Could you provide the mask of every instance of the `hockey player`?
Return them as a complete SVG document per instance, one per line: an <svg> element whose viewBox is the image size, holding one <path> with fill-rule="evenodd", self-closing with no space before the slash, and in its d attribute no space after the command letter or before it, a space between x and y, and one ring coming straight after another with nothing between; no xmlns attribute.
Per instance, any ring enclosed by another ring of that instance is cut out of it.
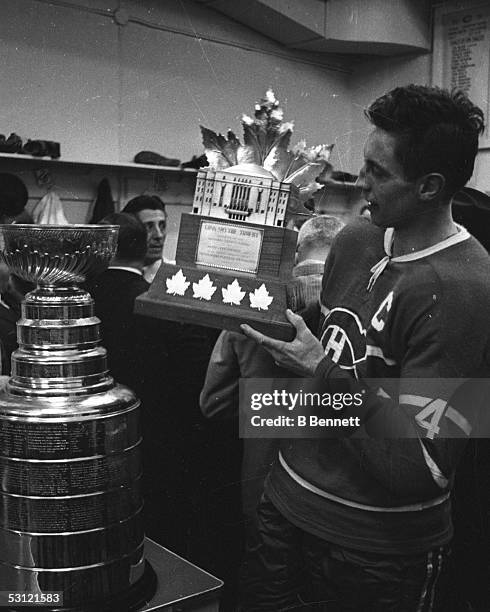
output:
<svg viewBox="0 0 490 612"><path fill-rule="evenodd" d="M487 377L490 366L490 258L478 242L463 228L452 221L450 201L471 177L484 115L463 93L413 85L399 87L377 99L365 112L374 128L367 139L359 181L370 210L372 220L358 219L338 234L326 263L321 302L322 311L318 339L308 330L302 318L288 311L287 316L296 329L296 339L288 343L271 339L244 325L243 332L264 346L278 363L300 376L321 379L327 391L342 379L365 392L362 410L363 436L332 439L295 439L284 446L268 478L258 516L260 541L249 544L243 575L243 610L281 610L298 605L300 595L325 604L324 610L359 612L426 612L436 607L452 535L450 490L462 443L472 434L474 407L449 402L463 379Z"/></svg>

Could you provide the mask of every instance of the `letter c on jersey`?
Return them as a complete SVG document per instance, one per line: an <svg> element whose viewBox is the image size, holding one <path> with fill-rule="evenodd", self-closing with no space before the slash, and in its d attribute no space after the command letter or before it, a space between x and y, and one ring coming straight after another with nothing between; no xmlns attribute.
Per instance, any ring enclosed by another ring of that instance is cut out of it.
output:
<svg viewBox="0 0 490 612"><path fill-rule="evenodd" d="M394 293L395 292L391 291L382 302L376 312L372 318L371 323L372 326L376 331L381 332L385 326L385 322L382 317L387 314L391 309L393 301Z"/></svg>

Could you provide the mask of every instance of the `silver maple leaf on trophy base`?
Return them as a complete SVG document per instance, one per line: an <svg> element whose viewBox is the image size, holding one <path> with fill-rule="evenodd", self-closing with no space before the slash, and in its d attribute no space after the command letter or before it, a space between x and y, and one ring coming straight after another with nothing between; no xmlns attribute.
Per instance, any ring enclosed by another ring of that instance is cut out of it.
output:
<svg viewBox="0 0 490 612"><path fill-rule="evenodd" d="M268 308L273 301L273 297L269 293L264 283L260 287L253 292L249 292L250 307L260 310L268 310Z"/></svg>
<svg viewBox="0 0 490 612"><path fill-rule="evenodd" d="M228 284L226 288L222 288L223 303L228 304L240 305L241 301L245 295L245 291L242 291L237 279L236 278L233 282Z"/></svg>
<svg viewBox="0 0 490 612"><path fill-rule="evenodd" d="M190 282L186 280L186 278L181 270L180 270L170 278L166 279L167 293L171 295L179 295L183 296L190 284Z"/></svg>
<svg viewBox="0 0 490 612"><path fill-rule="evenodd" d="M193 297L199 299L203 299L209 301L215 292L216 288L213 284L208 274L207 274L196 283L193 283Z"/></svg>

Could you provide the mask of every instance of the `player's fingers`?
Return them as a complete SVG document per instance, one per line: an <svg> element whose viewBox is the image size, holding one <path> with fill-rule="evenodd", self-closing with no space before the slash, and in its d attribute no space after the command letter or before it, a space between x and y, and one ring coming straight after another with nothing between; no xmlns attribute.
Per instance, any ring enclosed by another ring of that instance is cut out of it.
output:
<svg viewBox="0 0 490 612"><path fill-rule="evenodd" d="M289 309L286 309L286 316L290 323L293 324L296 329L298 334L308 329L302 317L298 315Z"/></svg>
<svg viewBox="0 0 490 612"><path fill-rule="evenodd" d="M240 327L243 333L265 348L271 350L280 350L281 346L283 342L272 338L261 333L246 324L241 324Z"/></svg>
<svg viewBox="0 0 490 612"><path fill-rule="evenodd" d="M242 324L241 323L240 328L244 334L255 341L259 344L262 344L263 336L264 338L263 334L250 327L250 326L246 324Z"/></svg>

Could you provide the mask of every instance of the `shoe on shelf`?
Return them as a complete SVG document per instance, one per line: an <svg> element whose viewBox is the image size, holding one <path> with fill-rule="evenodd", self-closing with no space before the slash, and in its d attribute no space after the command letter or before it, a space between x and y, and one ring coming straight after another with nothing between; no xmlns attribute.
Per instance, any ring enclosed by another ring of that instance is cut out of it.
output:
<svg viewBox="0 0 490 612"><path fill-rule="evenodd" d="M3 134L0 134L0 152L7 153L22 153L22 140L16 133L11 133L7 139L5 137Z"/></svg>
<svg viewBox="0 0 490 612"><path fill-rule="evenodd" d="M24 153L29 154L36 157L43 157L48 156L54 159L58 159L60 156L60 143L54 141L36 140L28 140L22 149Z"/></svg>

